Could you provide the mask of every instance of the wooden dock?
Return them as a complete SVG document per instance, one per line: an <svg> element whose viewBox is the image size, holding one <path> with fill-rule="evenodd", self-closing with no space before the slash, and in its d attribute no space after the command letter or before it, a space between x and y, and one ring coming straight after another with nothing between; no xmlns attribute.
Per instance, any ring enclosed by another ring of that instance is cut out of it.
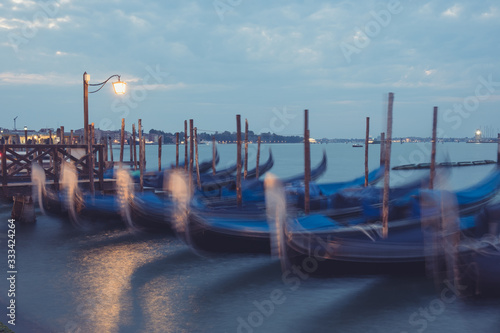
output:
<svg viewBox="0 0 500 333"><path fill-rule="evenodd" d="M38 163L43 169L45 173L47 186L58 190L61 168L63 163L67 162L71 163L75 166L78 177L78 181L82 188L97 189L101 191L105 191L112 190L114 186L114 180L104 180L104 172L107 164L104 158L104 153L105 145L101 144L87 145L71 144L5 144L0 146L1 157L0 174L2 189L2 193L4 197L11 197L17 195L30 195L32 184L31 180L32 168L33 163Z"/></svg>

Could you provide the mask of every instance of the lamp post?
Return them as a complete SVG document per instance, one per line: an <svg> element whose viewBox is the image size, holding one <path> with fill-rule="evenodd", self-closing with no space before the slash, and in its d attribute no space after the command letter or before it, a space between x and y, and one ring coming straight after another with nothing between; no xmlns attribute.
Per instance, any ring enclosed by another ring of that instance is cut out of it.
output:
<svg viewBox="0 0 500 333"><path fill-rule="evenodd" d="M120 75L112 75L106 80L100 83L94 84L89 84L90 76L86 71L83 75L84 100L84 143L88 143L88 125L89 121L88 116L88 93L95 93L102 89L102 88L111 78L116 77L118 78L118 81L111 83L113 84L114 92L119 95L125 94L126 90L126 83L120 80ZM96 90L89 92L89 86L98 87Z"/></svg>
<svg viewBox="0 0 500 333"><path fill-rule="evenodd" d="M25 144L28 144L27 131L28 127L27 129L27 126L24 126L25 138Z"/></svg>

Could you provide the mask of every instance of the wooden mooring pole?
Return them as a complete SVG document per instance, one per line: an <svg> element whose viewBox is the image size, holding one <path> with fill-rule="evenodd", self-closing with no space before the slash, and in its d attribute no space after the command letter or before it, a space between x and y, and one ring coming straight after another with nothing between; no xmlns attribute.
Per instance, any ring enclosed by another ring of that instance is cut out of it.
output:
<svg viewBox="0 0 500 333"><path fill-rule="evenodd" d="M161 165L162 149L162 136L159 136L158 141L158 171L161 171Z"/></svg>
<svg viewBox="0 0 500 333"><path fill-rule="evenodd" d="M94 123L91 123L91 138L93 147L97 143L95 137L95 130ZM98 157L97 155L98 155L97 151L93 153L93 162L92 166L94 167Z"/></svg>
<svg viewBox="0 0 500 333"><path fill-rule="evenodd" d="M386 133L382 132L380 138L380 166L382 166L384 165L385 155L385 134Z"/></svg>
<svg viewBox="0 0 500 333"><path fill-rule="evenodd" d="M124 153L124 148L125 130L125 120L126 119L122 118L121 128L120 145L120 163L123 163Z"/></svg>
<svg viewBox="0 0 500 333"><path fill-rule="evenodd" d="M113 151L113 141L112 137L109 137L109 147L110 161L113 162L114 162Z"/></svg>
<svg viewBox="0 0 500 333"><path fill-rule="evenodd" d="M247 177L248 167L248 121L249 120L245 119L245 147L244 166L244 179L248 178Z"/></svg>
<svg viewBox="0 0 500 333"><path fill-rule="evenodd" d="M310 156L310 146L308 120L308 111L307 108L304 112L304 164L305 162L304 171L305 169L304 176L304 208L305 214L309 214L310 210L310 175L311 171Z"/></svg>
<svg viewBox="0 0 500 333"><path fill-rule="evenodd" d="M36 223L36 216L32 196L19 195L15 195L13 198L13 207L11 213L11 218L17 222L24 223Z"/></svg>
<svg viewBox="0 0 500 333"><path fill-rule="evenodd" d="M88 140L87 144L88 148L88 158L89 180L89 189L91 194L93 195L95 194L94 177L94 156L93 151L92 124L88 124ZM56 161L56 157L54 160L54 165L58 165L58 156Z"/></svg>
<svg viewBox="0 0 500 333"><path fill-rule="evenodd" d="M142 127L142 119L138 119L138 128L139 148L139 160L140 180L140 190L142 193L143 189L143 176L144 168L143 164L144 154L143 146Z"/></svg>
<svg viewBox="0 0 500 333"><path fill-rule="evenodd" d="M142 192L144 188L144 181L145 163L146 165L145 156L145 139L141 134L140 145L140 155L139 159L140 159L139 163L140 175L140 191Z"/></svg>
<svg viewBox="0 0 500 333"><path fill-rule="evenodd" d="M73 128L70 132L70 140L69 144L72 145L74 144L74 133ZM70 156L71 154L71 148L68 149Z"/></svg>
<svg viewBox="0 0 500 333"><path fill-rule="evenodd" d="M184 161L184 170L187 171L188 169L188 139L187 124L187 120L185 120L184 125L184 144L185 148Z"/></svg>
<svg viewBox="0 0 500 333"><path fill-rule="evenodd" d="M500 133L498 133L497 136L498 143L497 152L497 165L500 165Z"/></svg>
<svg viewBox="0 0 500 333"><path fill-rule="evenodd" d="M179 164L179 132L176 132L176 160L175 165L176 169L178 168Z"/></svg>
<svg viewBox="0 0 500 333"><path fill-rule="evenodd" d="M383 208L382 215L382 219L383 225L382 234L383 238L387 238L388 234L389 203L389 196L390 174L390 161L391 155L392 133L393 111L393 106L394 94L390 91L388 98L387 128L387 135L385 148L385 157L384 161L385 165L384 176Z"/></svg>
<svg viewBox="0 0 500 333"><path fill-rule="evenodd" d="M193 187L193 174L194 170L193 166L194 160L194 123L193 119L189 119L190 130L190 137L189 135L190 141L190 148L189 167L189 171L188 169L189 177L189 186L191 190Z"/></svg>
<svg viewBox="0 0 500 333"><path fill-rule="evenodd" d="M195 151L195 159L196 167L197 183L198 189L201 189L201 183L199 167L198 152L198 144L197 127L194 127L194 133Z"/></svg>
<svg viewBox="0 0 500 333"><path fill-rule="evenodd" d="M438 107L435 106L433 110L433 117L432 138L432 144L431 157L430 172L429 189L433 189L434 187L435 172L436 158L436 149L437 121Z"/></svg>
<svg viewBox="0 0 500 333"><path fill-rule="evenodd" d="M135 124L132 124L132 133L133 157L133 166L134 170L137 170L137 150L136 145L137 147L136 140L136 133Z"/></svg>
<svg viewBox="0 0 500 333"><path fill-rule="evenodd" d="M239 209L242 205L242 196L241 181L242 163L241 158L242 160L241 151L241 117L240 115L236 115L237 143L237 162L236 181L237 203Z"/></svg>
<svg viewBox="0 0 500 333"><path fill-rule="evenodd" d="M106 136L103 136L102 138L104 145L104 161L109 161L108 150L108 140Z"/></svg>
<svg viewBox="0 0 500 333"><path fill-rule="evenodd" d="M132 136L131 134L128 140L129 144L130 156L130 162L132 165L133 161L133 141Z"/></svg>
<svg viewBox="0 0 500 333"><path fill-rule="evenodd" d="M256 179L260 178L259 177L259 169L260 155L261 137L262 136L258 136L257 141L257 148L256 165Z"/></svg>
<svg viewBox="0 0 500 333"><path fill-rule="evenodd" d="M364 166L365 170L365 181L364 186L367 187L368 185L368 177L369 173L368 162L368 156L369 142L368 144L369 138L369 137L370 118L366 116L366 125L365 144L365 162Z"/></svg>
<svg viewBox="0 0 500 333"><path fill-rule="evenodd" d="M212 136L212 174L215 175L216 173L216 149L217 149L216 145L215 136Z"/></svg>

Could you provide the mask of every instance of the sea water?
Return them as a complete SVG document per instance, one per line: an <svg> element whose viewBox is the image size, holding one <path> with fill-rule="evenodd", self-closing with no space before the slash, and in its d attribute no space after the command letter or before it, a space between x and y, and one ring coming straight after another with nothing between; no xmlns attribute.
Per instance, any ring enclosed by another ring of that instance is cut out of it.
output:
<svg viewBox="0 0 500 333"><path fill-rule="evenodd" d="M120 220L98 219L83 221L84 226L74 226L67 217L45 216L38 212L36 225L16 225L16 259L18 271L16 285L16 326L10 327L17 332L306 332L500 332L500 299L461 300L449 289L436 290L432 281L422 276L346 276L331 278L317 278L304 274L283 274L278 259L265 255L213 254L202 257L193 253L184 243L169 235L130 232ZM320 180L324 182L348 180L362 175L364 171L364 148L354 148L349 144L319 144L311 146L311 159L313 167L320 161L324 149L328 156L328 170ZM281 178L303 172L303 146L296 144L262 144L261 161L266 161L270 147L275 161L272 172ZM496 144L447 143L438 145L438 161L464 161L496 159ZM394 143L391 165L429 162L430 144L404 144ZM445 185L452 189L466 188L478 181L493 169L492 165L454 168ZM2 264L4 275L7 270L7 226L12 204L3 201L0 206L0 242L4 255ZM236 162L236 145L218 145L221 158L218 169ZM391 174L391 182L406 182L424 175L429 171L398 171ZM0 284L1 322L6 323L8 285L5 277ZM157 169L157 146L147 146L147 170ZM166 166L175 161L175 146L166 144L163 148L162 165ZM379 145L369 145L370 169L379 165ZM202 144L199 148L200 162L211 158L212 146ZM255 166L255 144L250 144L249 169ZM184 149L181 145L180 153L182 161Z"/></svg>

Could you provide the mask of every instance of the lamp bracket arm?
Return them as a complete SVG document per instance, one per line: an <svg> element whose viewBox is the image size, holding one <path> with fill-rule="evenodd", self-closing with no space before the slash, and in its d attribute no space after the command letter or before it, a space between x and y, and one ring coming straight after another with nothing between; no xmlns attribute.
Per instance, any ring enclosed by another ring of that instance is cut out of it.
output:
<svg viewBox="0 0 500 333"><path fill-rule="evenodd" d="M101 86L96 90L88 93L95 93L102 89L107 82L112 78L114 77L118 77L119 82L120 80L120 75L115 75L117 74L110 76L109 78L104 81L100 83L94 84L87 84L90 86Z"/></svg>

